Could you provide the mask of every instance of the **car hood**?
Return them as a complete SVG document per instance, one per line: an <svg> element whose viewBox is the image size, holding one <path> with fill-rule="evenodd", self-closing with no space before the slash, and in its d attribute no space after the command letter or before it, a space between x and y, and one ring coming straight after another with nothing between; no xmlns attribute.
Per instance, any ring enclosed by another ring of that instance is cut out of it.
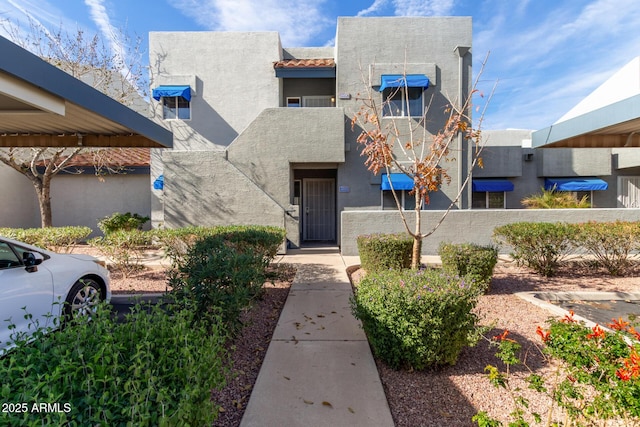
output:
<svg viewBox="0 0 640 427"><path fill-rule="evenodd" d="M60 257L60 256L65 257L72 258L84 261L96 261L99 259L95 257L90 255L82 254L55 254Z"/></svg>

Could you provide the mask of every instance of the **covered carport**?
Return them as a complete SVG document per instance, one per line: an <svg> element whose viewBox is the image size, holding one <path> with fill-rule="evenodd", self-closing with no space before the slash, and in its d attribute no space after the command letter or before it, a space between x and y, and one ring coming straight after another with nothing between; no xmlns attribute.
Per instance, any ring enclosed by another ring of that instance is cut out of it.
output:
<svg viewBox="0 0 640 427"><path fill-rule="evenodd" d="M173 134L165 128L4 38L0 37L0 150L16 147L62 149L71 154L74 148L126 148L130 147L169 148L173 147ZM97 220L116 211L150 213L150 183L148 177L128 173L115 175L100 180L90 175L60 175L52 181L52 203L56 203L53 225L88 225L95 229ZM32 184L9 166L0 162L0 227L37 227L40 223L38 203ZM83 221L78 220L77 216L83 216Z"/></svg>
<svg viewBox="0 0 640 427"><path fill-rule="evenodd" d="M172 132L61 70L8 40L0 36L0 147L136 147L171 148L173 144Z"/></svg>

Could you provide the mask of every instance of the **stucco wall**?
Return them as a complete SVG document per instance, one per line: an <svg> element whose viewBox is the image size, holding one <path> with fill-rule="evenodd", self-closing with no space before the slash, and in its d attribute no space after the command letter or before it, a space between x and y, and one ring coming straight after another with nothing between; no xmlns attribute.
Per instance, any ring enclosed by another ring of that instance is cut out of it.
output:
<svg viewBox="0 0 640 427"><path fill-rule="evenodd" d="M97 227L97 221L116 212L130 212L146 216L150 215L150 197L149 174L106 175L101 183L95 175L60 175L53 177L51 188L52 221L54 226L87 226L94 230L92 236L100 235L100 231ZM27 228L40 227L40 213L35 191L28 179L4 166L0 166L0 182L12 184L0 187L0 227Z"/></svg>
<svg viewBox="0 0 640 427"><path fill-rule="evenodd" d="M471 210L451 211L437 230L423 241L422 254L432 255L437 253L438 246L442 241L454 243L474 243L484 245L493 244L492 235L495 227L509 223L525 221L530 222L555 222L560 221L574 223L590 221L611 221L620 220L635 221L640 220L640 209L568 209L546 210L511 209L507 210ZM342 254L348 256L358 255L356 239L359 235L383 232L387 233L404 232L399 213L395 211L344 211L341 215L342 230L341 247ZM422 216L423 232L427 232L443 215L444 211L423 211ZM408 224L413 224L413 217L410 212ZM508 253L508 248L501 248L501 253Z"/></svg>
<svg viewBox="0 0 640 427"><path fill-rule="evenodd" d="M445 106L455 102L461 86L465 94L468 90L472 54L467 53L462 62L462 76L460 72L460 57L455 50L456 46L472 47L471 18L435 18L431 17L401 18L338 18L336 41L337 83L337 106L344 108L348 119L352 118L362 105L359 99L370 90L379 104L382 100L381 94L368 84L380 86L379 74L404 68L405 63L408 72L427 74L433 84L424 92L424 99L431 103L428 131L435 134L446 121ZM380 208L380 178L372 175L363 165L364 159L360 154L360 148L355 141L362 129L347 124L345 131L348 151L345 155L345 163L338 169L338 184L346 191L338 193L338 211L353 208ZM453 181L434 196L431 202L434 208L443 208L448 206L458 190L459 177L457 168L464 167L462 159L446 164ZM400 126L405 126L404 120L399 120ZM383 119L385 126L391 119ZM375 80L369 81L369 75Z"/></svg>
<svg viewBox="0 0 640 427"><path fill-rule="evenodd" d="M37 198L34 188L28 179L16 171L5 165L0 162L0 227L23 228L40 227L40 217Z"/></svg>
<svg viewBox="0 0 640 427"><path fill-rule="evenodd" d="M225 159L224 153L208 151L208 152L166 151L163 157L165 164L165 186L164 190L165 212L165 225L170 228L194 225L212 226L221 225L246 225L255 224L285 227L284 210L275 201L262 191L245 175Z"/></svg>
<svg viewBox="0 0 640 427"><path fill-rule="evenodd" d="M159 101L152 100L153 118L170 127L174 134L174 148L194 150L221 149L230 144L243 129L266 108L279 106L279 80L275 77L273 62L281 59L282 53L278 32L149 32L149 55L151 67L151 88L164 84L178 84L181 75L185 85L193 84L191 104L191 120L162 120L162 110Z"/></svg>
<svg viewBox="0 0 640 427"><path fill-rule="evenodd" d="M96 224L99 220L116 212L124 213L128 212L135 213L145 216L150 216L150 197L149 174L108 175L104 177L104 181L100 181L96 176L88 174L86 175L58 175L52 181L52 221L54 226L65 226L69 225L88 226L94 230L92 237L101 234Z"/></svg>

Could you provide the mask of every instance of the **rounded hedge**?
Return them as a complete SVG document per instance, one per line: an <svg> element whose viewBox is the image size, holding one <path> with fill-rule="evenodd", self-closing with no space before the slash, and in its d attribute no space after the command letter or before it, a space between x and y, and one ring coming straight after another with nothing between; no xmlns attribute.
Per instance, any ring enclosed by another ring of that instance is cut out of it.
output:
<svg viewBox="0 0 640 427"><path fill-rule="evenodd" d="M413 243L413 238L405 233L399 233L395 234L382 234L360 235L357 239L357 244L361 263L361 267L369 273L393 269L403 269L410 268Z"/></svg>

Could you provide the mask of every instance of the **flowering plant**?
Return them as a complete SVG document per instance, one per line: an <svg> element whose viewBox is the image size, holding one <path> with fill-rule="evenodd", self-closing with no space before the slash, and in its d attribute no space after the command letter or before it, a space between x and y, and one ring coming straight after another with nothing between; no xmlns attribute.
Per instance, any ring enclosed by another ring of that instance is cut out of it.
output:
<svg viewBox="0 0 640 427"><path fill-rule="evenodd" d="M544 394L548 397L548 407L545 426L609 425L608 420L623 426L640 426L640 342L640 333L628 322L621 318L613 319L606 330L599 325L588 327L574 319L574 313L570 313L560 320L550 319L548 330L538 326L536 331L545 345L541 350L547 363L554 367L555 373L547 379L532 371L526 379L531 389ZM511 415L513 420L508 426L529 426L529 419L541 424L543 417L540 413L532 413L526 416L529 402L510 382L510 366L522 363L519 356L522 346L508 337L508 330L493 340L499 349L496 355L506 365L506 371L502 372L495 366L485 367L491 384L507 390L512 398L515 408ZM481 427L494 427L502 425L500 421L493 419L485 412L480 412L472 419Z"/></svg>

